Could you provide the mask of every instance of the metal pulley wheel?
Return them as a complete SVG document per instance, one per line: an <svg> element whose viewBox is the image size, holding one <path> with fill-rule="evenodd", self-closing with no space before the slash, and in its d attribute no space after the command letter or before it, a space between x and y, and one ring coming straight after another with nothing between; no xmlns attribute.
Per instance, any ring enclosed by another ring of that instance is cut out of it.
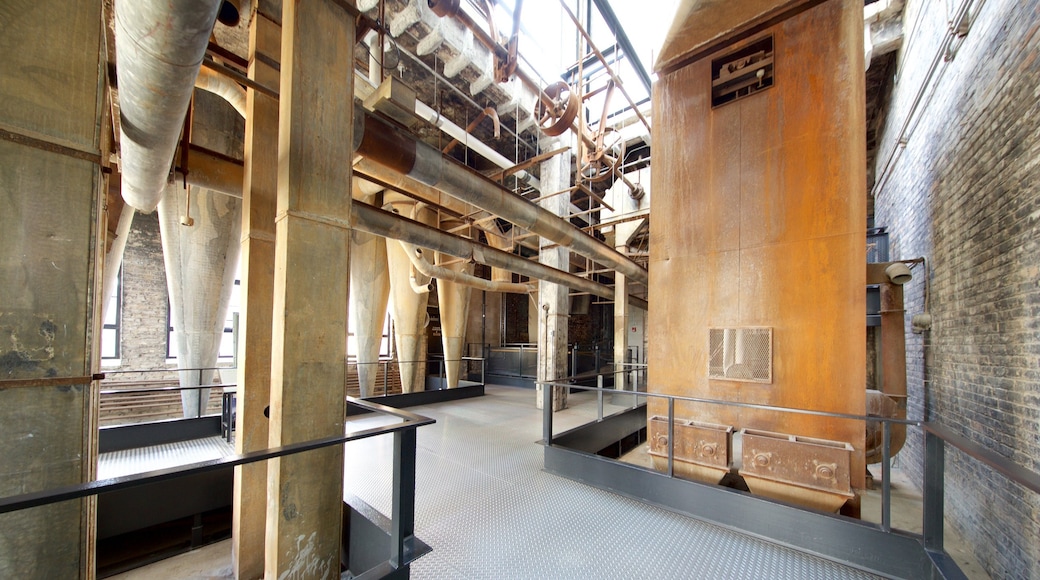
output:
<svg viewBox="0 0 1040 580"><path fill-rule="evenodd" d="M552 102L551 106L547 105L542 98L537 101L534 114L543 133L549 136L557 136L562 134L571 127L579 112L580 104L577 94L572 91L567 83L560 81L547 87L543 92Z"/></svg>
<svg viewBox="0 0 1040 580"><path fill-rule="evenodd" d="M427 4L433 13L439 17L454 16L458 13L460 6L460 0L427 0Z"/></svg>

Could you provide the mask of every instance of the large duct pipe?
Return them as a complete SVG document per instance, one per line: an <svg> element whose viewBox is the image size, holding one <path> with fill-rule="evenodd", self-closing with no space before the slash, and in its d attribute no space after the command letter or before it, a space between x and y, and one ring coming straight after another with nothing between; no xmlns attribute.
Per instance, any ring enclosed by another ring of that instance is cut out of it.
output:
<svg viewBox="0 0 1040 580"><path fill-rule="evenodd" d="M905 340L905 315L902 286L894 283L886 282L880 284L881 314L882 387L880 391L867 390L867 414L890 418L903 419L907 418L907 386ZM867 428L865 459L867 464L882 462L883 436L880 423L868 423ZM906 439L906 424L891 424L890 457L901 451Z"/></svg>
<svg viewBox="0 0 1040 580"><path fill-rule="evenodd" d="M115 297L118 277L125 251L126 245L132 225L133 219L136 212L131 206L124 206L121 211L112 243L105 255L103 270L103 285L102 320L107 320L110 309L116 305Z"/></svg>
<svg viewBox="0 0 1040 580"><path fill-rule="evenodd" d="M430 263L426 258L422 249L415 245L403 241L399 242L406 251L414 267L425 276L483 290L497 292L527 294L535 290L534 285L508 282L497 282L478 277L466 271L459 269L454 269L437 264Z"/></svg>
<svg viewBox="0 0 1040 580"><path fill-rule="evenodd" d="M514 194L441 153L435 148L411 137L403 135L389 124L359 110L355 118L354 147L356 154L492 213L526 229L626 275L633 280L644 284L648 283L647 271L635 262L587 234L566 220Z"/></svg>
<svg viewBox="0 0 1040 580"><path fill-rule="evenodd" d="M143 212L151 212L157 207L166 183L178 138L194 85L216 18L220 0L115 0L115 37L121 119L120 132L122 195L128 204Z"/></svg>
<svg viewBox="0 0 1040 580"><path fill-rule="evenodd" d="M522 275L563 285L575 290L610 299L615 295L611 287L499 250L443 232L437 229L361 203L353 203L352 208L352 222L354 228L394 240L399 240L464 259L496 267L507 269Z"/></svg>

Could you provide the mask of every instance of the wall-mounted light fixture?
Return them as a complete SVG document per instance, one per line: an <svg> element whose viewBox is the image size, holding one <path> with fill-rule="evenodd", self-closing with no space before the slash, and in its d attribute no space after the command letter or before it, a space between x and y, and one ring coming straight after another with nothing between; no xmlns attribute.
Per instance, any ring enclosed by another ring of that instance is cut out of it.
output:
<svg viewBox="0 0 1040 580"><path fill-rule="evenodd" d="M912 275L908 266L902 262L894 262L885 268L885 273L893 284L904 285L912 279Z"/></svg>

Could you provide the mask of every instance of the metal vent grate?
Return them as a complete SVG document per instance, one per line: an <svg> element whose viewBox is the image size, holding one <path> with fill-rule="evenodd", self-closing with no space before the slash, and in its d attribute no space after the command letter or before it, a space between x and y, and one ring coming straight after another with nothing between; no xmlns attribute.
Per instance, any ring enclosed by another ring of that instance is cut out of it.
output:
<svg viewBox="0 0 1040 580"><path fill-rule="evenodd" d="M772 328L756 327L709 329L709 360L708 375L709 379L718 379L762 383L772 383Z"/></svg>

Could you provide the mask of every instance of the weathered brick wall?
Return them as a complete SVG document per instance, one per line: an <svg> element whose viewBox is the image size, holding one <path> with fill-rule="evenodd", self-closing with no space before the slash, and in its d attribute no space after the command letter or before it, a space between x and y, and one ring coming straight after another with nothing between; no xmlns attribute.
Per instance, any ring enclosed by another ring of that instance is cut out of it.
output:
<svg viewBox="0 0 1040 580"><path fill-rule="evenodd" d="M910 334L908 317L925 309L923 268L916 267L914 280L906 287L910 417L936 421L1029 469L1040 472L1040 92L1040 0L988 0L982 5L966 38L954 42L956 53L952 61L940 61L917 112L910 118L908 135L901 132L914 100L948 28L946 2L912 0L906 5L904 42L877 164L876 223L890 228L893 260L927 256L930 277L928 308L935 322L930 333ZM1040 498L1008 482L1005 478L953 451L948 451L946 471L946 516L975 547L977 557L994 578L1040 578ZM898 461L920 482L922 454L921 436L914 433ZM906 138L905 150L898 151L899 138Z"/></svg>
<svg viewBox="0 0 1040 580"><path fill-rule="evenodd" d="M146 370L166 368L168 299L157 213L135 215L127 243L123 261L120 348L120 366L113 370ZM172 372L167 376L153 373L111 374L112 380L126 380L176 378Z"/></svg>

